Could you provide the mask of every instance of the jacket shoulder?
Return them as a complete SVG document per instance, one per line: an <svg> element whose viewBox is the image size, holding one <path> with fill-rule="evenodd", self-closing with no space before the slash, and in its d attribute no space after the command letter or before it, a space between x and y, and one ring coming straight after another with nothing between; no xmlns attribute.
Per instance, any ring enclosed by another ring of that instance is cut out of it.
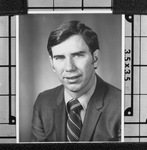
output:
<svg viewBox="0 0 147 150"><path fill-rule="evenodd" d="M49 97L55 95L60 92L63 88L63 85L59 85L61 86L58 86L52 89L46 90L40 93L39 95L44 97L49 96Z"/></svg>
<svg viewBox="0 0 147 150"><path fill-rule="evenodd" d="M37 104L37 107L43 107L43 108L47 106L47 107L51 107L52 108L56 105L57 99L60 93L64 91L63 85L59 85L61 86L55 87L55 88L44 91L39 94L35 103L36 106Z"/></svg>
<svg viewBox="0 0 147 150"><path fill-rule="evenodd" d="M108 92L109 94L116 97L121 98L121 90L114 86L108 83L106 83Z"/></svg>
<svg viewBox="0 0 147 150"><path fill-rule="evenodd" d="M103 92L104 97L109 99L113 98L112 99L119 101L121 100L121 90L111 84L110 84L102 79L98 76L98 87L96 88L100 88L98 89L102 91L100 92Z"/></svg>

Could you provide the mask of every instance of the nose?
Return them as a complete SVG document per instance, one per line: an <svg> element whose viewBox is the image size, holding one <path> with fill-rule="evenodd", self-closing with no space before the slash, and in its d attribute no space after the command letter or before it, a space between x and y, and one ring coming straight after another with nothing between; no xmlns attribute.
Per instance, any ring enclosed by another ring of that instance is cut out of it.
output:
<svg viewBox="0 0 147 150"><path fill-rule="evenodd" d="M71 58L67 58L66 61L65 66L65 70L66 72L70 72L74 71L76 67L75 66L74 60Z"/></svg>

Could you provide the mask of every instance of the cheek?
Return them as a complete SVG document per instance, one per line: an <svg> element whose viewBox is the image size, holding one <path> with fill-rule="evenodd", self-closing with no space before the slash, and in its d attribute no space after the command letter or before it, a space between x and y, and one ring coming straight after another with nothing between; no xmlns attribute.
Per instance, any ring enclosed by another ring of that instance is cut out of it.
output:
<svg viewBox="0 0 147 150"><path fill-rule="evenodd" d="M56 73L59 77L60 76L62 75L62 71L61 68L55 68Z"/></svg>
<svg viewBox="0 0 147 150"><path fill-rule="evenodd" d="M58 62L57 64L56 60L54 63L53 61L53 65L55 69L57 72L61 72L61 71L64 67L63 68L63 63L59 62L61 63Z"/></svg>
<svg viewBox="0 0 147 150"><path fill-rule="evenodd" d="M63 69L62 65L58 64L59 65L54 65L55 73L60 77L62 75Z"/></svg>
<svg viewBox="0 0 147 150"><path fill-rule="evenodd" d="M93 72L94 68L92 62L93 61L88 61L84 63L81 63L80 67L79 68L83 73L85 76L88 76Z"/></svg>

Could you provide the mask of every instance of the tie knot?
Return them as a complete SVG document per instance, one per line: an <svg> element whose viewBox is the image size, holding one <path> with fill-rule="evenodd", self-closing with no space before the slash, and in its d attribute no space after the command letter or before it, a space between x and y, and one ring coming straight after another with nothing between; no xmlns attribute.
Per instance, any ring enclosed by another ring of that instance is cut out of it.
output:
<svg viewBox="0 0 147 150"><path fill-rule="evenodd" d="M67 104L68 113L70 111L81 111L83 108L79 101L77 99L74 99L70 100Z"/></svg>

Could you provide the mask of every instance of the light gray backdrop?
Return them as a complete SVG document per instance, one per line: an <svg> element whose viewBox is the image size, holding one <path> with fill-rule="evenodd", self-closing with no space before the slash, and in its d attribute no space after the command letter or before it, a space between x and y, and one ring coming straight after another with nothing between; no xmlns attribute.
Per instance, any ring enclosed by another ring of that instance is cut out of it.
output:
<svg viewBox="0 0 147 150"><path fill-rule="evenodd" d="M94 30L98 34L99 42L100 46L101 56L97 72L104 80L117 87L121 89L121 15L103 14L50 14L46 15L28 15L20 16L19 21L19 26L20 24L19 31L20 40L19 47L19 142L29 142L31 133L31 123L33 110L33 106L38 94L43 91L54 87L60 84L55 74L52 70L49 62L47 48L47 42L49 34L53 29L61 23L65 21L74 20L79 20L83 22Z"/></svg>

